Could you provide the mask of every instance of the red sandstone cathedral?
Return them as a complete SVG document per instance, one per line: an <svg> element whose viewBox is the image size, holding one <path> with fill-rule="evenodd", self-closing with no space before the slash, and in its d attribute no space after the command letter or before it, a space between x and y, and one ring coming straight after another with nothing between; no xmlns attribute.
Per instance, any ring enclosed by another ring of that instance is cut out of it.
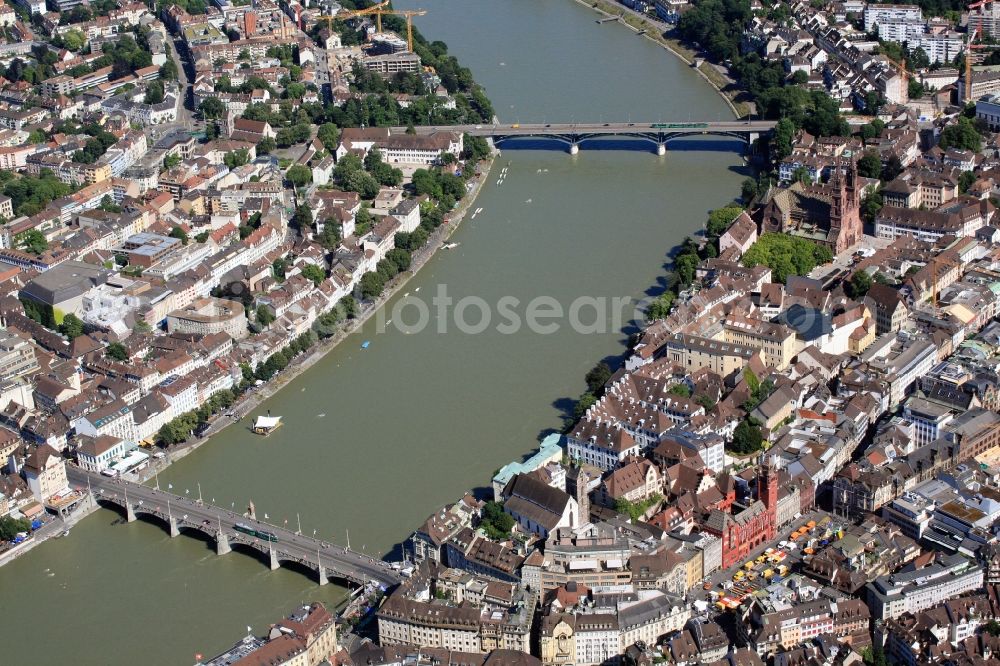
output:
<svg viewBox="0 0 1000 666"><path fill-rule="evenodd" d="M807 185L797 182L786 189L771 190L754 216L762 232L782 232L808 239L828 247L836 254L848 249L861 240L863 228L860 212L860 190L856 162L853 158L845 163L838 160L834 173L827 184Z"/></svg>

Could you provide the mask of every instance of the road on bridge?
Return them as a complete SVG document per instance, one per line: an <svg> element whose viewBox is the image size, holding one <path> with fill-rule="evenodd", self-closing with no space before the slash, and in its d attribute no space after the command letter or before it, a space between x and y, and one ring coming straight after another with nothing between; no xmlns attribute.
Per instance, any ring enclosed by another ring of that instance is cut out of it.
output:
<svg viewBox="0 0 1000 666"><path fill-rule="evenodd" d="M419 136L441 131L452 131L466 133L476 136L501 136L505 137L528 136L605 135L636 135L645 136L653 134L744 133L762 133L771 132L777 121L763 120L730 120L705 122L693 121L661 122L589 123L550 124L534 123L505 123L445 126L419 126L412 128ZM395 127L390 129L394 133L401 133L407 130L403 127Z"/></svg>
<svg viewBox="0 0 1000 666"><path fill-rule="evenodd" d="M230 542L250 546L266 555L273 548L278 560L294 561L317 570L317 561L324 567L324 580L327 575L361 584L374 580L388 587L398 584L403 578L387 563L333 544L280 527L245 517L232 511L203 502L119 479L113 479L85 470L74 465L67 465L67 474L71 483L84 490L89 487L97 501L125 507L125 495L137 516L152 515L166 522L169 516L175 518L178 529L193 528L214 538L220 528ZM272 533L279 541L270 543L236 531L233 526L238 522Z"/></svg>

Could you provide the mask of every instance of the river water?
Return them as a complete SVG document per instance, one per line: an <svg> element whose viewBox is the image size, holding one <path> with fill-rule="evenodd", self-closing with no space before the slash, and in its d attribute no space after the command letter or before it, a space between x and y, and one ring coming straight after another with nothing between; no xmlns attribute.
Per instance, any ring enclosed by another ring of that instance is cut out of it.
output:
<svg viewBox="0 0 1000 666"><path fill-rule="evenodd" d="M484 333L468 334L449 324L449 331L379 332L374 319L264 406L284 418L285 426L264 440L235 425L169 469L158 481L180 493L201 490L205 500L243 508L252 498L259 515L337 541L374 554L390 552L434 509L475 487L487 486L494 469L533 450L541 433L561 425L569 399L584 391L583 375L597 360L622 354L625 335L612 327L603 334L581 334L562 321L556 333L498 332L496 316ZM452 238L460 246L440 252L403 290L426 301L442 287L456 300L473 295L492 307L503 297L516 297L522 305L539 296L550 296L566 308L576 297L640 297L661 276L669 249L702 224L707 210L725 204L741 182L739 145L722 141L674 142L665 158L621 143L586 145L575 158L557 149L505 149L475 205L484 211L465 222ZM104 509L75 527L70 536L47 543L0 570L0 596L4 601L4 664L188 664L196 653L214 654L241 637L249 624L257 632L301 601L338 602L346 592L334 584L321 588L300 571L270 571L258 561L237 552L217 558L211 545L185 536L171 540L160 526L142 522L114 525L117 515ZM596 25L594 12L569 0L434 0L416 25L431 39L442 39L486 87L503 122L711 120L730 117L723 100L683 63L618 24ZM412 324L418 307L411 305L400 318ZM478 309L467 310L466 322L479 320ZM495 183L509 162L502 186Z"/></svg>

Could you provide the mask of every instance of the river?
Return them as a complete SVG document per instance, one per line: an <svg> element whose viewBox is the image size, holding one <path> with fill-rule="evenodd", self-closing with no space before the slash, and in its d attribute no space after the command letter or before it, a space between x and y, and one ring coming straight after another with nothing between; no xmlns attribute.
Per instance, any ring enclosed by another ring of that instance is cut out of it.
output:
<svg viewBox="0 0 1000 666"><path fill-rule="evenodd" d="M584 390L583 374L598 360L622 354L625 337L619 330L581 335L564 323L553 334L497 332L495 324L480 334L435 330L377 332L375 319L264 405L284 418L285 426L264 440L235 425L170 468L158 481L180 493L201 491L206 500L242 508L252 498L259 514L344 543L349 529L351 546L374 554L389 552L431 512L470 489L487 485L494 469L535 449L540 432L560 427L568 401ZM476 295L491 305L507 295L524 302L546 295L567 306L575 297L638 297L661 276L669 249L702 224L707 210L726 203L740 183L738 144L722 141L674 142L665 158L646 150L599 150L586 145L575 158L560 150L505 149L475 205L484 209L451 237L460 246L439 252L403 291L428 299L442 284L455 299ZM114 525L117 515L104 509L75 527L68 537L49 542L0 570L0 598L4 599L4 663L188 664L196 653L215 654L243 635L248 624L258 632L301 601L339 602L345 591L333 585L321 588L299 571L274 571L239 552L217 558L211 545L185 536L171 540L160 526L142 522ZM707 84L679 60L618 24L597 25L594 12L569 0L435 0L416 24L431 39L442 39L485 86L503 122L536 122L716 119L730 117L725 104ZM495 184L509 160L509 170L501 186Z"/></svg>

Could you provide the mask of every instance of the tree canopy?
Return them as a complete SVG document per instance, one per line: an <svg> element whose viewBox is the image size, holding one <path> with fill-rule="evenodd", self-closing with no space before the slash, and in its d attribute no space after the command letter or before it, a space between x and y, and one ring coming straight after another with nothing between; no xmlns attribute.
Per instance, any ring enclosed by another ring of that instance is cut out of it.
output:
<svg viewBox="0 0 1000 666"><path fill-rule="evenodd" d="M941 133L939 145L942 150L953 148L968 150L978 152L982 146L982 137L976 128L972 120L961 115L957 122L944 128Z"/></svg>
<svg viewBox="0 0 1000 666"><path fill-rule="evenodd" d="M739 214L743 212L743 207L735 205L731 205L714 210L710 212L706 228L707 236L714 237L719 237L724 233Z"/></svg>
<svg viewBox="0 0 1000 666"><path fill-rule="evenodd" d="M806 275L817 266L832 261L832 252L827 248L805 239L779 233L764 233L751 247L743 257L743 264L748 267L763 265L771 267L773 281L784 283L790 275Z"/></svg>
<svg viewBox="0 0 1000 666"><path fill-rule="evenodd" d="M59 327L60 332L69 339L72 340L83 334L84 330L84 324L74 313L68 313L63 318L63 320Z"/></svg>

